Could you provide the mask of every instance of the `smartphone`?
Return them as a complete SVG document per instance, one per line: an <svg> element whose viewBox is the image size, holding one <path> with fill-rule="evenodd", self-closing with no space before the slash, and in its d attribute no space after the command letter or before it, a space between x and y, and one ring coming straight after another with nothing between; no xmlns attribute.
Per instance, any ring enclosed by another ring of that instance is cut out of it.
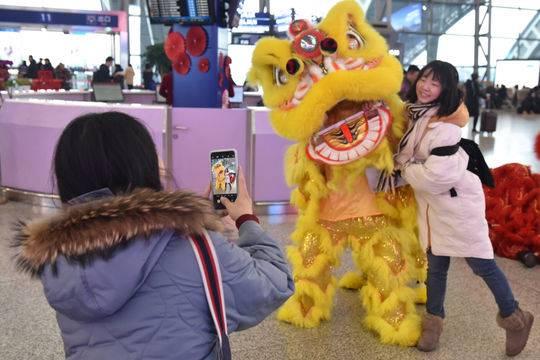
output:
<svg viewBox="0 0 540 360"><path fill-rule="evenodd" d="M215 150L210 153L210 160L211 182L213 203L215 209L225 209L224 205L221 203L220 198L223 197L227 198L233 202L236 200L238 191L237 188L237 182L238 166L237 153L235 149L226 149L224 150Z"/></svg>

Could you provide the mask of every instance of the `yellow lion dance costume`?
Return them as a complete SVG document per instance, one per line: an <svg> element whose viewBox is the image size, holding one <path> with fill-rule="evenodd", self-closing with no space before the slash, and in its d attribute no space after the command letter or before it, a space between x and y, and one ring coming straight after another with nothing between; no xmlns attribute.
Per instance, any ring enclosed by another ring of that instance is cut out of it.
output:
<svg viewBox="0 0 540 360"><path fill-rule="evenodd" d="M224 165L220 162L217 162L212 168L216 180L215 181L215 186L214 191L226 191L225 169Z"/></svg>
<svg viewBox="0 0 540 360"><path fill-rule="evenodd" d="M345 247L351 247L354 261L360 271L348 273L338 282L341 287L359 289L366 314L364 325L378 333L382 342L407 346L415 346L420 334L420 318L415 309L415 301L425 302L425 287L416 289L410 287L411 283L425 281L425 258L416 236L414 199L410 188L398 188L395 192L373 193L366 176L374 170L392 172L394 151L406 125L402 104L397 95L402 81L402 66L389 52L385 41L365 20L362 9L353 1L342 1L334 6L323 21L316 27L303 20L294 21L290 27L291 41L274 38L262 38L256 45L248 78L251 83L263 85L265 105L271 109L271 121L277 134L297 142L288 149L285 161L287 183L292 187L291 202L298 208L299 216L292 238L295 245L288 248L288 256L294 268L296 292L278 312L278 319L303 327L314 327L330 317L337 280L332 274Z"/></svg>

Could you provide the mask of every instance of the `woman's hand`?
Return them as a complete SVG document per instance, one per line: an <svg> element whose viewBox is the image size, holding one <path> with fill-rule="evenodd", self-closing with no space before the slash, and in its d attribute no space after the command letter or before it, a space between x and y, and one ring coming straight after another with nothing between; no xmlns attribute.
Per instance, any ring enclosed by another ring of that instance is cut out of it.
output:
<svg viewBox="0 0 540 360"><path fill-rule="evenodd" d="M235 202L232 202L228 199L224 197L220 198L221 203L225 206L230 217L235 221L241 216L247 214L253 214L253 207L252 200L248 192L244 175L243 170L239 167L238 178L238 194Z"/></svg>

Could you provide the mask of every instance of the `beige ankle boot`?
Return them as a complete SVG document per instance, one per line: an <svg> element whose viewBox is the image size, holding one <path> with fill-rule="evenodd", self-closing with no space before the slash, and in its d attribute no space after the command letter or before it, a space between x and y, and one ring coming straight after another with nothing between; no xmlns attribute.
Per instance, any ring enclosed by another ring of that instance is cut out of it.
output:
<svg viewBox="0 0 540 360"><path fill-rule="evenodd" d="M527 342L532 325L535 317L529 312L523 311L518 307L513 314L507 317L503 318L498 313L497 318L497 322L499 326L506 330L506 354L509 356L514 356L520 353L524 348Z"/></svg>
<svg viewBox="0 0 540 360"><path fill-rule="evenodd" d="M421 336L417 345L417 349L421 351L428 352L435 350L438 346L440 336L442 332L443 324L443 318L427 313L424 316L422 324L422 332Z"/></svg>

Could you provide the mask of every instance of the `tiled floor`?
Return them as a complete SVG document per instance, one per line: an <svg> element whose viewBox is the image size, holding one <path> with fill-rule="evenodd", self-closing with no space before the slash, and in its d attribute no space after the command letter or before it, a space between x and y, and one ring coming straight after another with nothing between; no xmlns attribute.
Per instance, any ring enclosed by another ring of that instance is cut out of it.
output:
<svg viewBox="0 0 540 360"><path fill-rule="evenodd" d="M279 322L272 315L257 327L231 336L231 340L234 359L307 359L311 360L324 359L504 359L504 333L495 323L496 306L490 293L480 279L475 277L462 259L454 259L451 266L446 304L447 317L439 351L428 355L420 353L413 348L405 348L381 345L374 336L361 326L361 320L364 313L360 305L358 293L338 289L332 319L318 328L309 330L301 329ZM52 210L35 207L20 203L10 202L0 206L0 360L16 360L39 359L54 360L63 358L63 348L53 312L45 301L39 282L30 280L14 272L11 260L11 251L7 246L11 235L10 224L17 218L29 219ZM540 116L517 116L502 112L499 116L498 131L492 135L476 135L490 165L497 166L507 162L519 162L532 165L534 171L540 171L540 162L532 155L533 136L540 131ZM505 259L498 259L499 264L509 278L516 296L523 307L535 313L537 318L527 349L518 357L522 359L540 359L540 266L529 270L517 262ZM262 216L267 230L285 246L289 243L289 235L294 225L295 216ZM352 267L350 259L346 258L338 271L339 275Z"/></svg>

